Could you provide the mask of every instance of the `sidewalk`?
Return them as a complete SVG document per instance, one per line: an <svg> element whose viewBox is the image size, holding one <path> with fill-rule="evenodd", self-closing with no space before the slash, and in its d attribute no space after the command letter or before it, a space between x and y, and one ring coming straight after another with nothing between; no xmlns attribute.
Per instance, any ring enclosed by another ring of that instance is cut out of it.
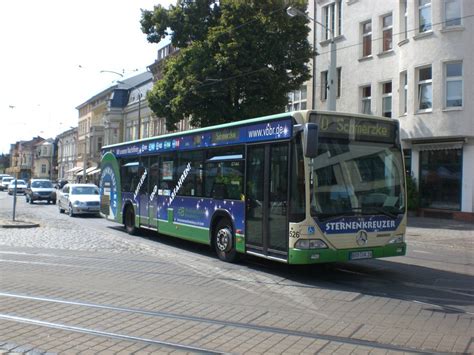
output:
<svg viewBox="0 0 474 355"><path fill-rule="evenodd" d="M446 250L452 250L463 251L470 260L474 254L474 223L465 222L451 219L441 219L422 217L408 217L408 222L406 234L406 239L409 244L416 245L422 245L431 248L442 248Z"/></svg>
<svg viewBox="0 0 474 355"><path fill-rule="evenodd" d="M4 211L0 211L0 228L35 228L40 226L40 224L34 221L25 219L24 216L19 216L21 217L16 216L15 221L13 221L13 216L11 211L8 212Z"/></svg>
<svg viewBox="0 0 474 355"><path fill-rule="evenodd" d="M473 231L473 238L474 236L474 223L467 222L451 219L432 218L426 217L412 217L408 216L408 227L418 228L435 229L444 229L462 231Z"/></svg>

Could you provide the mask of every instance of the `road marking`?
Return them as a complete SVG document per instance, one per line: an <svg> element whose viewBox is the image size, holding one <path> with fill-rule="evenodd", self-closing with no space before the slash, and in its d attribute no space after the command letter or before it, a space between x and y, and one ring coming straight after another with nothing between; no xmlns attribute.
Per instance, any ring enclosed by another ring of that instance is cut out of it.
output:
<svg viewBox="0 0 474 355"><path fill-rule="evenodd" d="M418 250L412 250L413 253L429 254L433 254L434 253Z"/></svg>

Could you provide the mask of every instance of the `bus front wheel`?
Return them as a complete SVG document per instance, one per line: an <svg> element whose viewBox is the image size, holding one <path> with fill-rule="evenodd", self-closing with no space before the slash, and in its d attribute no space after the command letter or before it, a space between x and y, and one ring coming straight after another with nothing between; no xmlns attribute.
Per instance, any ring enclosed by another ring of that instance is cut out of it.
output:
<svg viewBox="0 0 474 355"><path fill-rule="evenodd" d="M125 228L128 234L132 235L136 235L137 229L135 226L135 215L133 209L133 207L129 206L126 208L124 222Z"/></svg>
<svg viewBox="0 0 474 355"><path fill-rule="evenodd" d="M214 244L217 255L222 261L229 262L235 262L238 256L235 247L232 225L228 219L221 219L218 223L214 231Z"/></svg>

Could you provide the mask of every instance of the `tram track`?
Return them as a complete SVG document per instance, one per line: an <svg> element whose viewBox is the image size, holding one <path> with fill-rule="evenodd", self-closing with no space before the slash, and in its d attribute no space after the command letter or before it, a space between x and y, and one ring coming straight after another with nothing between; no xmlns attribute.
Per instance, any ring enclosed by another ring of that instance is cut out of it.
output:
<svg viewBox="0 0 474 355"><path fill-rule="evenodd" d="M157 345L176 350L188 351L199 354L223 354L223 352L197 347L177 343L158 340L116 333L108 332L87 328L79 327L63 324L43 321L36 319L15 316L0 313L0 319L21 323L51 328L60 330L76 332L84 334L104 337L121 340L137 342L143 343L149 345Z"/></svg>
<svg viewBox="0 0 474 355"><path fill-rule="evenodd" d="M140 275L175 276L213 281L219 281L283 287L281 288L312 289L319 290L331 285L337 286L338 290L349 292L355 292L363 294L368 294L379 297L388 297L438 308L449 313L467 314L473 316L474 312L470 312L458 307L444 305L454 299L445 297L421 296L414 297L398 292L378 292L364 288L359 283L355 287L352 281L345 281L340 278L329 280L323 278L320 285L306 284L288 280L285 276L278 280L272 280L267 277L263 278L236 277L235 270L230 269L222 270L223 274L210 276L200 273L196 274L188 272L179 273L175 272L135 270L124 268L84 265L84 263L77 264L34 261L12 260L0 259L0 262L36 265L40 266L65 267L87 269L98 271L107 271ZM435 286L421 285L409 282L396 281L401 286L424 291L441 291L451 296L457 296L457 302L467 306L472 304L474 295L465 290L452 289ZM69 256L40 253L36 254L0 251L0 255L15 255L41 257L66 260L95 260L101 262L112 260L105 257ZM368 274L350 270L346 266L333 269L344 274L354 274L364 278L365 282L375 282L393 286L393 281L381 280ZM136 263L140 265L154 264L165 265L175 265L171 262L130 259L126 263ZM262 266L263 270L269 266ZM233 273L233 275L226 275L226 273Z"/></svg>
<svg viewBox="0 0 474 355"><path fill-rule="evenodd" d="M101 310L166 319L194 322L236 329L250 330L275 334L333 342L365 347L389 351L399 351L418 354L429 354L433 352L413 348L376 342L357 338L329 335L321 333L301 331L269 326L214 319L205 317L186 315L171 312L151 311L141 309L133 308L118 307L109 305L83 302L71 300L42 297L10 293L0 292L0 298L11 298L24 300L32 302L45 302L55 304L75 306L90 309ZM7 313L0 313L0 319L8 321L30 324L45 327L111 338L134 341L150 344L159 345L192 352L213 354L222 353L218 350L207 349L191 345L169 342L157 339L151 339L125 334L100 330L55 322L51 322L25 316L20 316Z"/></svg>

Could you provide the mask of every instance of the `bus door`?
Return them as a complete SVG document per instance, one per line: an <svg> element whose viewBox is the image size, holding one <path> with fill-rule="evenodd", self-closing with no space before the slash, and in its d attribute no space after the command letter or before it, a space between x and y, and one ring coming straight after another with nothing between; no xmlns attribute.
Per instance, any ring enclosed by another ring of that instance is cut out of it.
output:
<svg viewBox="0 0 474 355"><path fill-rule="evenodd" d="M146 203L147 207L148 227L150 228L157 229L158 227L157 218L158 191L159 183L159 156L152 156L149 161L149 165L148 188L148 198Z"/></svg>
<svg viewBox="0 0 474 355"><path fill-rule="evenodd" d="M149 219L148 216L148 198L149 194L148 192L149 158L145 157L140 159L140 165L136 179L136 185L133 192L135 194L137 194L139 225L142 226L148 226Z"/></svg>
<svg viewBox="0 0 474 355"><path fill-rule="evenodd" d="M288 199L289 143L280 143L278 144L270 144L249 146L247 151L246 188L246 249L248 253L261 255L287 261L288 249L288 218L287 203Z"/></svg>

